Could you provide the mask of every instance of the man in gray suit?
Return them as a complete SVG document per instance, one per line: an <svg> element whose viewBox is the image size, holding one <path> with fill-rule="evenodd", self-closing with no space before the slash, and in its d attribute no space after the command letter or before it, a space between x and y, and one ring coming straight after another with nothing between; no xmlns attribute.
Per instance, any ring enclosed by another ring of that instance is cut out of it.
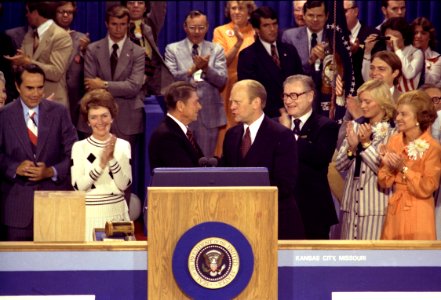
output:
<svg viewBox="0 0 441 300"><path fill-rule="evenodd" d="M162 56L157 46L157 40L164 23L166 14L166 1L121 1L122 4L128 8L130 16L129 30L128 35L131 40L145 49L145 80L143 88L146 96L162 94L166 87L173 82L173 76L168 69ZM147 13L149 6L151 10Z"/></svg>
<svg viewBox="0 0 441 300"><path fill-rule="evenodd" d="M227 77L226 60L223 49L220 45L204 40L209 27L206 15L199 11L192 11L187 15L184 25L184 29L188 37L178 42L167 45L165 55L165 61L175 79L194 83L197 89L197 93L202 106L198 119L190 125L194 132L197 140L205 156L213 156L220 127L226 124L226 118L223 101L219 92L226 83Z"/></svg>
<svg viewBox="0 0 441 300"><path fill-rule="evenodd" d="M36 29L33 31L28 31L24 38L21 49L17 50L17 54L9 58L15 65L20 66L31 64L35 64L42 68L45 74L46 78L44 89L47 97L53 94L52 99L68 107L68 99L65 76L68 66L70 56L72 52L72 40L67 32L54 23L52 19L53 15L54 3L46 2L27 2L26 7L26 15L29 25Z"/></svg>
<svg viewBox="0 0 441 300"><path fill-rule="evenodd" d="M85 62L85 86L87 90L102 89L106 89L114 96L119 108L119 112L111 129L117 136L130 142L132 149L132 153L136 149L135 145L137 137L144 129L144 110L143 101L144 95L141 89L144 79L144 49L130 41L127 35L127 31L129 20L129 13L126 7L117 5L109 7L106 13L106 26L108 30L108 35L104 38L89 45L86 51ZM77 129L83 132L88 132L88 128L85 121L81 117Z"/></svg>

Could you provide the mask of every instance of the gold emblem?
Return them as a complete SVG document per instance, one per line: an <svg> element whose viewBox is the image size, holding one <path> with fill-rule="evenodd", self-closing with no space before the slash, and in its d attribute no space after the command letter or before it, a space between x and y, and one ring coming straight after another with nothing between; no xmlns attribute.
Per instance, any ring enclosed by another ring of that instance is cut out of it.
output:
<svg viewBox="0 0 441 300"><path fill-rule="evenodd" d="M225 239L215 237L211 237L200 241L192 248L188 258L188 268L192 278L200 285L206 288L213 289L218 289L226 286L233 281L237 274L239 269L240 261L238 253L234 246Z"/></svg>

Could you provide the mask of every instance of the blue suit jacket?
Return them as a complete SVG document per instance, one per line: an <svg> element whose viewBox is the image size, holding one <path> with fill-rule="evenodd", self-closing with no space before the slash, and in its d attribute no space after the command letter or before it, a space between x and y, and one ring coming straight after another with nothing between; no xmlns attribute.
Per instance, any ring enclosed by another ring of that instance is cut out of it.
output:
<svg viewBox="0 0 441 300"><path fill-rule="evenodd" d="M39 106L38 127L38 143L36 147L35 161L44 163L48 166L52 166L57 170L58 176L55 182L50 178L37 182L28 181L26 177L16 176L16 170L19 164L25 160L34 161L34 156L28 134L22 107L20 99L16 99L0 111L0 173L1 181L0 185L1 197L0 221L5 225L17 227L26 227L33 221L33 199L35 190L71 190L70 177L70 161L72 144L77 140L76 131L69 118L67 109L60 104L47 100L42 100Z"/></svg>
<svg viewBox="0 0 441 300"><path fill-rule="evenodd" d="M283 91L283 83L286 78L295 74L303 74L300 58L295 47L277 40L277 51L279 55L280 64L280 68L276 65L271 57L264 47L259 38L253 44L243 50L239 53L238 66L237 70L238 74L238 80L251 79L258 81L265 87L267 94L267 98L266 105L264 110L266 115L270 117L275 117L280 115L279 109L283 107L283 101L281 95Z"/></svg>

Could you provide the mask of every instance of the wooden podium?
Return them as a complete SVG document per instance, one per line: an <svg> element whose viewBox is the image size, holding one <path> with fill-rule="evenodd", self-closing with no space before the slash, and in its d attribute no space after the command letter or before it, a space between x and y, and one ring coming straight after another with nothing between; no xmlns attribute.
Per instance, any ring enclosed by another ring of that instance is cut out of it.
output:
<svg viewBox="0 0 441 300"><path fill-rule="evenodd" d="M85 242L85 192L81 191L34 191L34 242Z"/></svg>
<svg viewBox="0 0 441 300"><path fill-rule="evenodd" d="M254 269L248 285L236 299L277 299L278 291L277 231L278 217L277 187L148 187L148 299L191 299L182 292L175 280L172 270L172 262L173 252L178 241L185 232L194 226L204 222L221 222L229 224L239 230L245 237L251 245L254 256Z"/></svg>

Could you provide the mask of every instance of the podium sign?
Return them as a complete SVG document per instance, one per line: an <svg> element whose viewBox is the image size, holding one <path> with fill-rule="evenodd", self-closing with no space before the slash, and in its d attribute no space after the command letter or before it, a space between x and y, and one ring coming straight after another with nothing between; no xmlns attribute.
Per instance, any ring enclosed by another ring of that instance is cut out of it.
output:
<svg viewBox="0 0 441 300"><path fill-rule="evenodd" d="M278 266L277 255L277 206L277 188L273 187L148 187L148 299L190 299L196 296L184 293L177 283L173 269L189 269L188 263L184 263L180 266L172 265L173 256L179 241L187 232L196 231L200 228L211 228L199 225L214 223L233 228L243 235L251 247L254 258L250 279L247 286L233 299L277 299ZM201 233L226 248L236 248L238 253L245 253L234 243L234 238L226 241L214 231ZM205 243L203 238L188 249L183 251L179 247L180 255L189 255L185 262L191 261L193 251ZM231 280L232 285L241 280L240 262L246 262L247 257L238 256L239 269L235 278ZM205 293L204 287L199 287L196 278L192 283ZM224 269L211 265L213 273ZM233 249L232 260L233 266L236 255ZM206 288L207 295L212 294L212 289ZM216 292L223 292L221 287ZM230 287L226 283L225 290ZM193 271L188 270L188 275Z"/></svg>
<svg viewBox="0 0 441 300"><path fill-rule="evenodd" d="M85 242L85 192L79 191L35 191L34 196L34 242Z"/></svg>

